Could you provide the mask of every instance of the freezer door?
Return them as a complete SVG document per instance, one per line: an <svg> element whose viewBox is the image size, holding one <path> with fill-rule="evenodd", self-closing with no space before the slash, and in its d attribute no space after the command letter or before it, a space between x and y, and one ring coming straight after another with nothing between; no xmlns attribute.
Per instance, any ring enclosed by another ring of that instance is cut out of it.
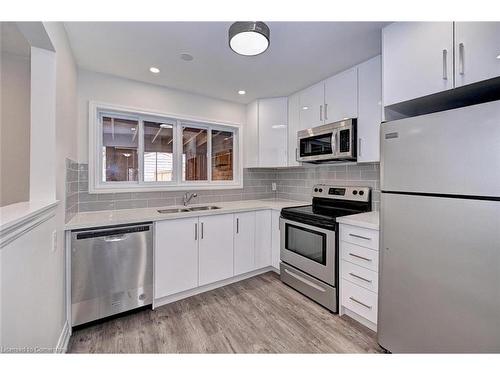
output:
<svg viewBox="0 0 500 375"><path fill-rule="evenodd" d="M381 346L392 352L500 352L500 202L475 200L401 195L383 193L381 199L381 232L378 331L378 339Z"/></svg>
<svg viewBox="0 0 500 375"><path fill-rule="evenodd" d="M500 101L499 101L389 122L381 125L381 190L386 191L398 191L487 196L500 196Z"/></svg>

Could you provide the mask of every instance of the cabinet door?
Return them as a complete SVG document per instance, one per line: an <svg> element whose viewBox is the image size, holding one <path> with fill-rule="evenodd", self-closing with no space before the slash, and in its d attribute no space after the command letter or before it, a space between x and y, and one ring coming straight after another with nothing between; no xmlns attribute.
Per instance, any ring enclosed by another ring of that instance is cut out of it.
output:
<svg viewBox="0 0 500 375"><path fill-rule="evenodd" d="M255 257L256 261L255 263L257 269L269 266L271 265L271 255L272 251L271 244L271 210L265 210L261 211L256 211L256 229L255 234L256 238L255 245Z"/></svg>
<svg viewBox="0 0 500 375"><path fill-rule="evenodd" d="M453 22L396 22L385 27L382 32L383 80L383 100L385 106L428 95L453 88Z"/></svg>
<svg viewBox="0 0 500 375"><path fill-rule="evenodd" d="M287 166L287 133L288 111L287 107L288 97L281 97L279 98L261 99L258 106L259 116L259 167L283 167Z"/></svg>
<svg viewBox="0 0 500 375"><path fill-rule="evenodd" d="M325 98L324 117L325 123L329 123L338 121L349 118L356 118L358 114L358 77L357 68L355 67L331 77L326 80L325 85Z"/></svg>
<svg viewBox="0 0 500 375"><path fill-rule="evenodd" d="M300 103L299 121L300 125L298 130L306 129L324 124L323 112L324 102L324 80L304 90L299 93Z"/></svg>
<svg viewBox="0 0 500 375"><path fill-rule="evenodd" d="M255 229L256 217L255 212L246 212L242 213L234 214L234 275L242 274L251 271L255 269Z"/></svg>
<svg viewBox="0 0 500 375"><path fill-rule="evenodd" d="M249 168L258 167L259 160L258 157L259 153L258 140L258 100L248 104L246 108L246 123L243 129L244 149L244 167Z"/></svg>
<svg viewBox="0 0 500 375"><path fill-rule="evenodd" d="M382 118L381 95L382 88L381 77L381 57L377 56L363 63L358 66L359 94L357 130L358 138L358 143L357 162L378 162L380 159L380 125Z"/></svg>
<svg viewBox="0 0 500 375"><path fill-rule="evenodd" d="M224 215L205 216L199 218L199 234L200 238L199 243L199 286L204 285L225 279L233 276L233 214L226 214Z"/></svg>
<svg viewBox="0 0 500 375"><path fill-rule="evenodd" d="M280 254L280 227L279 225L280 211L274 211L273 209L272 214L271 232L272 244L272 266L279 270Z"/></svg>
<svg viewBox="0 0 500 375"><path fill-rule="evenodd" d="M159 298L198 287L198 218L186 218L180 219L160 221L155 224L155 298Z"/></svg>
<svg viewBox="0 0 500 375"><path fill-rule="evenodd" d="M297 132L300 126L300 101L299 92L288 97L288 159L288 166L298 166L302 164L297 161Z"/></svg>
<svg viewBox="0 0 500 375"><path fill-rule="evenodd" d="M455 22L455 87L461 86L491 78L500 76L500 22Z"/></svg>

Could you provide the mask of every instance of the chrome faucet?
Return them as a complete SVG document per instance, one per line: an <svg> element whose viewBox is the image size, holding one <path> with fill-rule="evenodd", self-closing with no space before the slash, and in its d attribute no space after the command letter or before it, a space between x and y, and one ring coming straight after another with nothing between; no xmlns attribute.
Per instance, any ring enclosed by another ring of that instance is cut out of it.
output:
<svg viewBox="0 0 500 375"><path fill-rule="evenodd" d="M198 194L194 193L189 194L189 192L186 192L183 197L183 205L186 206L187 206L190 201L194 198L198 196L196 195Z"/></svg>

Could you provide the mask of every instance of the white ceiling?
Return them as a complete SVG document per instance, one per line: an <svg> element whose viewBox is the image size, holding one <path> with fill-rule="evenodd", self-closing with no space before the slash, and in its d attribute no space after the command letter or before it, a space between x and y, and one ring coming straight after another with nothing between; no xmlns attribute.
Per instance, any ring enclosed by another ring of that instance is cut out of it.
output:
<svg viewBox="0 0 500 375"><path fill-rule="evenodd" d="M187 91L241 103L247 103L257 98L288 95L380 53L381 47L381 28L388 23L376 22L269 22L271 43L269 49L261 55L252 57L238 56L228 46L228 29L231 23L225 22L67 22L65 25L78 65L86 69ZM188 53L194 56L194 61L185 61L180 58L180 53ZM160 74L155 75L149 72L151 65L161 69ZM248 93L243 96L236 94L241 88Z"/></svg>

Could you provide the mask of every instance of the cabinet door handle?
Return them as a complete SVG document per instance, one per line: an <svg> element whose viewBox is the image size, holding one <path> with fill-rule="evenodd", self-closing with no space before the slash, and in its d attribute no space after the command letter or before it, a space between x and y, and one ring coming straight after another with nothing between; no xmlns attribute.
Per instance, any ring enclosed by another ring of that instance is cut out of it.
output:
<svg viewBox="0 0 500 375"><path fill-rule="evenodd" d="M351 296L350 298L349 296L349 299L369 309L372 309L372 306L370 306L356 299Z"/></svg>
<svg viewBox="0 0 500 375"><path fill-rule="evenodd" d="M353 273L349 273L350 276L351 274L351 276L366 282L371 283L372 283L372 280L370 280L360 276Z"/></svg>
<svg viewBox="0 0 500 375"><path fill-rule="evenodd" d="M371 238L362 236L360 235L349 233L349 236L361 239L367 240L371 240Z"/></svg>
<svg viewBox="0 0 500 375"><path fill-rule="evenodd" d="M459 73L460 75L464 75L464 43L459 43Z"/></svg>
<svg viewBox="0 0 500 375"><path fill-rule="evenodd" d="M239 218L237 218L236 221L236 232L238 235L239 231Z"/></svg>
<svg viewBox="0 0 500 375"><path fill-rule="evenodd" d="M201 239L204 239L204 224L202 221L201 226Z"/></svg>
<svg viewBox="0 0 500 375"><path fill-rule="evenodd" d="M367 258L353 253L349 253L350 256L364 260L370 262L372 262L372 259Z"/></svg>
<svg viewBox="0 0 500 375"><path fill-rule="evenodd" d="M358 156L362 156L361 148L362 140L361 138L358 138Z"/></svg>
<svg viewBox="0 0 500 375"><path fill-rule="evenodd" d="M296 160L297 162L298 160L298 148L295 148Z"/></svg>
<svg viewBox="0 0 500 375"><path fill-rule="evenodd" d="M328 118L328 105L326 102L324 105L324 117L326 121Z"/></svg>
<svg viewBox="0 0 500 375"><path fill-rule="evenodd" d="M447 50L445 49L444 48L442 52L443 62L443 80L447 80Z"/></svg>
<svg viewBox="0 0 500 375"><path fill-rule="evenodd" d="M323 105L320 105L319 113L320 115L320 121L323 121Z"/></svg>
<svg viewBox="0 0 500 375"><path fill-rule="evenodd" d="M194 232L195 234L194 236L195 242L198 238L197 239L198 235L198 223L195 223L194 229L195 228Z"/></svg>

